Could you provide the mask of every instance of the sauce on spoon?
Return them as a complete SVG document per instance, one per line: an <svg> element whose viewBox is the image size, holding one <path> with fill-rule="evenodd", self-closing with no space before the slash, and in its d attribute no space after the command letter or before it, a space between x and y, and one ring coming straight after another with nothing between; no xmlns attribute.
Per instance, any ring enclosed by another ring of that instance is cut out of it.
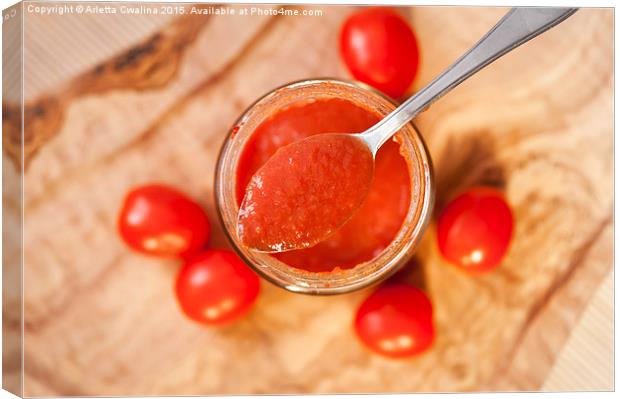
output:
<svg viewBox="0 0 620 399"><path fill-rule="evenodd" d="M240 208L237 226L237 233L241 241L250 248L264 252L282 252L311 247L324 240L350 219L366 198L372 182L374 170L374 156L367 144L356 136L348 134L321 134L298 141L281 148L254 174L246 188L244 198Z"/></svg>

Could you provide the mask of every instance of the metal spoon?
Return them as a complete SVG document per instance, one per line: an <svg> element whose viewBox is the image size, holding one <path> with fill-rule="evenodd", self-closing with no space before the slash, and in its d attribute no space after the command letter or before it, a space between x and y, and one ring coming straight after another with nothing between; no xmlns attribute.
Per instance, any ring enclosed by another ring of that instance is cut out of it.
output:
<svg viewBox="0 0 620 399"><path fill-rule="evenodd" d="M430 105L471 76L500 57L558 24L576 12L578 8L555 8L538 7L534 8L513 8L484 36L468 51L431 82L402 104L378 123L358 136L367 143L373 154L395 133L421 112L427 109Z"/></svg>
<svg viewBox="0 0 620 399"><path fill-rule="evenodd" d="M316 135L283 147L257 171L248 185L240 210L237 225L237 236L249 247L262 252L281 252L313 246L325 239L351 218L357 208L363 203L372 182L375 156L378 150L387 140L421 112L462 82L501 56L558 24L576 12L577 8L513 8L474 46L435 79L375 125L362 133L354 134L332 133Z"/></svg>

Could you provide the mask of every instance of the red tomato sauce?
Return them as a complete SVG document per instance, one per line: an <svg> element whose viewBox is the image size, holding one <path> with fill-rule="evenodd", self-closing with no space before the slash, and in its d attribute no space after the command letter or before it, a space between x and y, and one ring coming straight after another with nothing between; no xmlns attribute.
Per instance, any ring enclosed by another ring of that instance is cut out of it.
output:
<svg viewBox="0 0 620 399"><path fill-rule="evenodd" d="M279 260L293 267L313 272L328 272L337 268L348 269L374 258L389 245L396 235L402 224L410 204L410 183L409 172L405 158L400 154L398 142L390 141L381 147L376 156L375 163L375 175L368 195L353 217L325 240L309 248L273 254ZM237 196L238 206L243 201L246 187L257 170L281 147L296 141L316 134L337 132L348 133L360 133L379 121L379 116L370 111L348 101L337 99L320 100L299 102L280 111L263 122L254 132L243 150L237 169Z"/></svg>
<svg viewBox="0 0 620 399"><path fill-rule="evenodd" d="M253 176L246 188L244 200L239 211L237 234L243 245L256 250L270 252L280 252L311 247L326 239L349 219L363 202L373 181L374 156L365 142L352 134L317 134L280 148Z"/></svg>

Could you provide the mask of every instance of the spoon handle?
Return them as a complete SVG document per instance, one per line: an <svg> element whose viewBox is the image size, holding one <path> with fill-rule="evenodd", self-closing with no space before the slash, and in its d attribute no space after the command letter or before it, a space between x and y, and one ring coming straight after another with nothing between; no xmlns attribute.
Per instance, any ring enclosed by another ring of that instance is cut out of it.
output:
<svg viewBox="0 0 620 399"><path fill-rule="evenodd" d="M374 154L382 144L418 114L428 108L431 104L472 75L501 56L558 24L576 12L578 8L559 8L538 7L534 8L513 8L476 44L435 79L392 112L381 121L361 134Z"/></svg>

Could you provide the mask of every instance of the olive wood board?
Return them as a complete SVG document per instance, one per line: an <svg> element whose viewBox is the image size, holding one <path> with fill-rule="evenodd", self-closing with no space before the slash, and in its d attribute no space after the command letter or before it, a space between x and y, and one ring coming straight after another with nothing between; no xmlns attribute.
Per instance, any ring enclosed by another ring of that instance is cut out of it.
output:
<svg viewBox="0 0 620 399"><path fill-rule="evenodd" d="M410 265L399 277L421 282L432 298L437 335L432 349L413 359L396 361L376 356L362 347L351 330L355 309L371 290L333 297L312 297L290 293L263 281L261 297L248 317L229 327L209 328L188 321L179 310L171 287L180 262L143 257L128 250L115 233L115 218L123 196L131 186L155 180L180 187L206 207L213 225L212 247L227 247L213 204L213 176L218 151L232 123L257 97L289 81L318 77L350 78L338 55L338 29L354 7L331 6L321 18L269 16L257 17L181 16L148 39L25 105L24 163L24 395L150 395L538 390L593 292L612 268L613 188L613 10L583 9L554 29L502 58L450 93L416 120L434 161L438 209L460 190L483 183L503 189L516 215L514 240L499 270L474 278L443 261L436 249L434 219L416 253L417 265ZM425 84L473 44L506 12L505 8L418 7L401 10L415 29L421 48L421 67L411 92ZM5 194L18 187L21 163L19 107L3 103ZM20 334L19 289L4 295L7 340ZM5 380L19 384L18 350L5 363ZM18 205L9 202L4 223L19 224ZM19 261L19 250L5 248L4 265Z"/></svg>

